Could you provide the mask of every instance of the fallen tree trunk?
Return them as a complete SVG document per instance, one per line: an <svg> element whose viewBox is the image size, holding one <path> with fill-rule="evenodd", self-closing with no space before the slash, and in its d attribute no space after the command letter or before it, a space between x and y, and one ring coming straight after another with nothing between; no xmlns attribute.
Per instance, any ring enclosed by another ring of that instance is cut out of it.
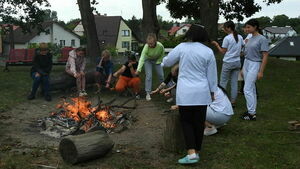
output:
<svg viewBox="0 0 300 169"><path fill-rule="evenodd" d="M172 152L179 153L185 150L185 143L183 135L182 126L181 127L180 117L178 112L170 112L172 113L168 113L166 120L166 126L163 135L163 145L166 150Z"/></svg>
<svg viewBox="0 0 300 169"><path fill-rule="evenodd" d="M61 140L59 147L59 151L62 157L67 163L74 164L102 157L108 153L113 147L114 145L113 141L109 138L108 134L103 131L98 130L93 132L83 134L74 136L68 136Z"/></svg>

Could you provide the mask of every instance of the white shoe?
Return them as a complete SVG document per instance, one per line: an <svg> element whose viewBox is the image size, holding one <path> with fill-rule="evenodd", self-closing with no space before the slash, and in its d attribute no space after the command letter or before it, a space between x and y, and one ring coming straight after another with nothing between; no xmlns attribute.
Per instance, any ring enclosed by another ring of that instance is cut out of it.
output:
<svg viewBox="0 0 300 169"><path fill-rule="evenodd" d="M79 93L79 97L83 97L84 95L84 94L81 90Z"/></svg>
<svg viewBox="0 0 300 169"><path fill-rule="evenodd" d="M87 96L88 95L84 89L82 92L83 96Z"/></svg>
<svg viewBox="0 0 300 169"><path fill-rule="evenodd" d="M217 133L217 129L214 127L208 128L210 127L206 127L204 131L204 135L207 136L209 136Z"/></svg>
<svg viewBox="0 0 300 169"><path fill-rule="evenodd" d="M166 102L171 103L173 100L173 98L170 98L166 100Z"/></svg>
<svg viewBox="0 0 300 169"><path fill-rule="evenodd" d="M150 101L151 99L151 97L149 93L147 93L146 98L147 101Z"/></svg>

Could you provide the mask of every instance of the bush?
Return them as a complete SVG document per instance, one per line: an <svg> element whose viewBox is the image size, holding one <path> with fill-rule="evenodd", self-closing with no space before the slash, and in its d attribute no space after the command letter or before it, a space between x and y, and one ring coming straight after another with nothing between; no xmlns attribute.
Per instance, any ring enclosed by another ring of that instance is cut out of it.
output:
<svg viewBox="0 0 300 169"><path fill-rule="evenodd" d="M173 48L177 46L179 44L183 42L184 42L184 36L179 36L177 37L173 36L169 36L167 39L167 40L162 41L162 45L163 44L165 48Z"/></svg>

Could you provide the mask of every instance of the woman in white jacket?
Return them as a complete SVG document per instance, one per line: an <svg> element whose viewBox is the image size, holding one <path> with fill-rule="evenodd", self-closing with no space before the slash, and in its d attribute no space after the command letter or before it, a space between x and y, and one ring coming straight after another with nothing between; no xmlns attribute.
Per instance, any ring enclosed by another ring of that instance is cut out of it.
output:
<svg viewBox="0 0 300 169"><path fill-rule="evenodd" d="M206 116L207 105L211 103L214 97L214 93L217 89L217 72L216 63L213 51L202 43L209 42L208 34L203 26L194 24L190 28L186 35L188 42L182 43L175 47L163 60L162 66L169 67L179 62L179 71L176 95L176 103L179 107L179 111L187 149L189 154L183 158L178 160L179 164L188 164L197 163L200 159L198 153L201 149Z"/></svg>

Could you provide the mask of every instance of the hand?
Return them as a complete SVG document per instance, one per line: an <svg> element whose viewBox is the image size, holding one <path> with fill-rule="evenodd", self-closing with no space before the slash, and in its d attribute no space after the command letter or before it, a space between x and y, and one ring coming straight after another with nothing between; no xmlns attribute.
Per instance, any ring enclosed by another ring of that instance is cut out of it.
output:
<svg viewBox="0 0 300 169"><path fill-rule="evenodd" d="M105 87L107 88L110 88L110 84L108 83L107 82Z"/></svg>
<svg viewBox="0 0 300 169"><path fill-rule="evenodd" d="M213 102L215 99L215 97L214 92L211 92L211 97Z"/></svg>
<svg viewBox="0 0 300 169"><path fill-rule="evenodd" d="M160 92L160 94L162 94L166 92L166 89L162 89Z"/></svg>
<svg viewBox="0 0 300 169"><path fill-rule="evenodd" d="M257 76L257 80L259 80L263 78L263 73L261 72L259 72Z"/></svg>
<svg viewBox="0 0 300 169"><path fill-rule="evenodd" d="M150 93L151 95L154 94L155 94L160 90L158 89L155 90Z"/></svg>
<svg viewBox="0 0 300 169"><path fill-rule="evenodd" d="M132 63L130 61L127 66L130 68L132 67Z"/></svg>
<svg viewBox="0 0 300 169"><path fill-rule="evenodd" d="M137 72L136 70L135 75L138 76L139 74L138 70Z"/></svg>
<svg viewBox="0 0 300 169"><path fill-rule="evenodd" d="M76 78L77 78L81 75L76 73L75 73L74 76Z"/></svg>
<svg viewBox="0 0 300 169"><path fill-rule="evenodd" d="M37 71L35 74L35 77L40 77L41 76Z"/></svg>
<svg viewBox="0 0 300 169"><path fill-rule="evenodd" d="M172 105L170 109L171 110L176 110L180 107L177 105Z"/></svg>
<svg viewBox="0 0 300 169"><path fill-rule="evenodd" d="M244 75L242 70L240 71L241 77L243 77L244 79Z"/></svg>
<svg viewBox="0 0 300 169"><path fill-rule="evenodd" d="M117 78L118 77L118 73L117 72L113 74L114 75L112 76Z"/></svg>
<svg viewBox="0 0 300 169"><path fill-rule="evenodd" d="M86 74L84 72L80 72L80 75L84 76Z"/></svg>
<svg viewBox="0 0 300 169"><path fill-rule="evenodd" d="M219 44L215 41L211 41L211 44L215 46L217 46Z"/></svg>

